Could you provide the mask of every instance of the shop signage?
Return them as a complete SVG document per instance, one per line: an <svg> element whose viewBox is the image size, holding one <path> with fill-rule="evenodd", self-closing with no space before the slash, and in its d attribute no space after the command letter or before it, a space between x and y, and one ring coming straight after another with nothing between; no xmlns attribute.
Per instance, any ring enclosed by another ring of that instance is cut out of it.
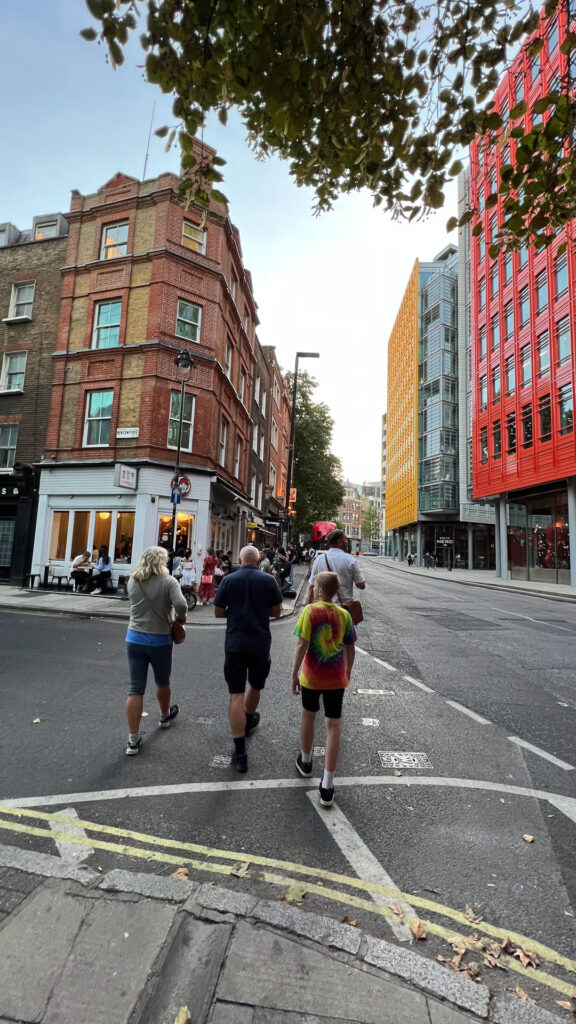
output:
<svg viewBox="0 0 576 1024"><path fill-rule="evenodd" d="M453 539L449 537L440 537L437 539L437 543L445 546L452 545L453 543Z"/></svg>
<svg viewBox="0 0 576 1024"><path fill-rule="evenodd" d="M264 523L268 526L280 526L280 520L266 519Z"/></svg>
<svg viewBox="0 0 576 1024"><path fill-rule="evenodd" d="M122 464L115 464L114 471L114 482L115 486L127 489L137 490L138 482L138 469L130 465Z"/></svg>
<svg viewBox="0 0 576 1024"><path fill-rule="evenodd" d="M258 524L255 522L247 522L245 526L249 529L258 529Z"/></svg>
<svg viewBox="0 0 576 1024"><path fill-rule="evenodd" d="M19 496L19 491L18 487L14 486L8 487L2 487L0 490L0 496Z"/></svg>
<svg viewBox="0 0 576 1024"><path fill-rule="evenodd" d="M116 432L116 439L138 438L139 434L139 426L132 427L118 428Z"/></svg>

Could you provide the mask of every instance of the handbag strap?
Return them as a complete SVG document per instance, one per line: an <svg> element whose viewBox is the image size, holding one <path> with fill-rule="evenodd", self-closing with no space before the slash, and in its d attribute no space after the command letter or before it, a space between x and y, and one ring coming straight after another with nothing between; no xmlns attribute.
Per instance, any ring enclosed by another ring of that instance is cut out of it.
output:
<svg viewBox="0 0 576 1024"><path fill-rule="evenodd" d="M172 618L171 616L167 619L157 611L152 602L149 598L144 589L140 580L136 580L145 599L152 609L153 611L162 622L167 623L170 627L172 624Z"/></svg>
<svg viewBox="0 0 576 1024"><path fill-rule="evenodd" d="M328 555L324 552L325 561L329 572L333 571L328 560ZM338 588L336 593L341 607L345 607L345 606L341 598L339 588Z"/></svg>

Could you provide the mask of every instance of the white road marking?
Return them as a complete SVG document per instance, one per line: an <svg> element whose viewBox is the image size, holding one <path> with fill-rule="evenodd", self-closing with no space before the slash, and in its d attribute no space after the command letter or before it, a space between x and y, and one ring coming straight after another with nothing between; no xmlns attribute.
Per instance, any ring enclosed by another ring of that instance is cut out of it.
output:
<svg viewBox="0 0 576 1024"><path fill-rule="evenodd" d="M394 672L399 671L395 667L384 661L376 657L372 657L374 661L389 671Z"/></svg>
<svg viewBox="0 0 576 1024"><path fill-rule="evenodd" d="M373 718L362 718L362 723L364 726L377 727L379 726L379 719Z"/></svg>
<svg viewBox="0 0 576 1024"><path fill-rule="evenodd" d="M509 740L519 746L543 758L557 766L565 770L576 770L575 766L568 763L560 759L538 747L531 744L515 736L508 736Z"/></svg>
<svg viewBox="0 0 576 1024"><path fill-rule="evenodd" d="M374 689L366 689L360 688L355 692L360 695L395 695L394 691L390 690Z"/></svg>
<svg viewBox="0 0 576 1024"><path fill-rule="evenodd" d="M339 807L333 806L329 809L324 809L320 804L317 792L310 791L306 794L332 837L355 873L360 880L374 882L392 889L399 888L370 851ZM384 919L399 941L410 941L412 937L409 926L394 915ZM377 893L370 893L372 900L379 906L397 903L403 910L406 915L418 916L410 905L400 898L386 897Z"/></svg>
<svg viewBox="0 0 576 1024"><path fill-rule="evenodd" d="M552 623L537 619L521 613L518 613L509 609L500 609L493 606L488 606L493 610L500 612L506 615L511 614L535 623L547 626L552 626L557 629L574 633L574 628L565 627L553 622Z"/></svg>
<svg viewBox="0 0 576 1024"><path fill-rule="evenodd" d="M477 722L481 724L492 724L489 720L480 715L455 701L446 699L446 703L456 710L461 712Z"/></svg>
<svg viewBox="0 0 576 1024"><path fill-rule="evenodd" d="M362 654L370 656L368 652L360 647L356 644L355 647L356 652Z"/></svg>
<svg viewBox="0 0 576 1024"><path fill-rule="evenodd" d="M89 847L67 842L60 839L55 839L55 844L62 860L71 865L77 865L95 853L94 848ZM50 822L50 830L85 839L88 838L86 832L82 827L64 824ZM74 807L68 807L61 812L63 816L70 818L78 819L80 817Z"/></svg>
<svg viewBox="0 0 576 1024"><path fill-rule="evenodd" d="M414 678L408 675L404 675L403 679L409 682L418 687L424 691L430 693L436 693L433 689L429 687L421 681Z"/></svg>

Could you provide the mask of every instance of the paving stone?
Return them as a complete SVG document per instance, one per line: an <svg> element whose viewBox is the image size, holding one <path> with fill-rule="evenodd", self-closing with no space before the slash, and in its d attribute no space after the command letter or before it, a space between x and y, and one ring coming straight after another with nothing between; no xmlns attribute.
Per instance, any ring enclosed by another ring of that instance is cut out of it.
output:
<svg viewBox="0 0 576 1024"><path fill-rule="evenodd" d="M129 1018L174 920L175 908L144 900L136 904L103 900L90 903L88 914L68 960L54 987L43 1024L76 1024L80 1021L88 1021L92 1024L125 1024Z"/></svg>
<svg viewBox="0 0 576 1024"><path fill-rule="evenodd" d="M561 1020L566 1020L565 1015L561 1017L540 1008L522 1001L518 998L498 997L495 1001L494 1024L561 1024Z"/></svg>
<svg viewBox="0 0 576 1024"><path fill-rule="evenodd" d="M216 886L201 885L194 898L195 902L204 907L243 916L248 915L252 912L258 901L258 897Z"/></svg>
<svg viewBox="0 0 576 1024"><path fill-rule="evenodd" d="M17 1020L36 1021L42 1018L54 985L70 952L86 912L83 902L66 895L64 884L45 884L23 905L20 911L10 917L0 933L0 1013Z"/></svg>
<svg viewBox="0 0 576 1024"><path fill-rule="evenodd" d="M217 1002L214 1007L212 1015L210 1019L210 1024L254 1024L254 1012L253 1008L245 1006L240 1006L236 1004L224 1003Z"/></svg>
<svg viewBox="0 0 576 1024"><path fill-rule="evenodd" d="M7 868L2 873L0 885L3 889L9 889L17 891L21 893L30 894L43 880L43 878L28 874L24 871L12 868Z"/></svg>
<svg viewBox="0 0 576 1024"><path fill-rule="evenodd" d="M113 869L103 878L98 888L105 891L134 893L153 898L179 902L183 902L191 897L198 888L197 884L164 876L155 876L144 873L130 872L118 869Z"/></svg>
<svg viewBox="0 0 576 1024"><path fill-rule="evenodd" d="M0 910L4 913L9 913L13 910L25 899L27 894L13 889L4 889L0 888Z"/></svg>
<svg viewBox="0 0 576 1024"><path fill-rule="evenodd" d="M345 1020L341 1017L337 1018L323 1016L319 1017L315 1015L293 1013L289 1011L277 1011L266 1008L256 1008L254 1011L253 1024L358 1024L358 1019L350 1020Z"/></svg>
<svg viewBox="0 0 576 1024"><path fill-rule="evenodd" d="M427 1000L431 1024L471 1024L471 1019L468 1015L442 1004Z"/></svg>
<svg viewBox="0 0 576 1024"><path fill-rule="evenodd" d="M162 962L154 967L158 977L153 992L142 1006L136 1019L144 1024L173 1024L180 1008L186 1005L195 1024L201 1024L206 1020L214 995L215 988L228 947L232 930L232 925L207 923L196 919L187 914L179 914L170 942L165 951Z"/></svg>
<svg viewBox="0 0 576 1024"><path fill-rule="evenodd" d="M269 901L263 900L256 905L252 916L260 920L280 928L286 929L320 943L354 954L358 953L362 939L362 932L355 928L340 923L332 919L303 911L297 908Z"/></svg>
<svg viewBox="0 0 576 1024"><path fill-rule="evenodd" d="M367 950L364 955L365 962L378 967L458 1006L471 1011L481 1017L487 1017L490 997L488 987L473 982L442 967L437 963L417 953L404 949L382 940L366 936Z"/></svg>
<svg viewBox="0 0 576 1024"><path fill-rule="evenodd" d="M255 928L242 921L236 928L217 990L218 999L277 1010L291 1010L295 1013L362 1021L366 1024L430 1024L424 997L393 982L373 976L362 970L345 964L329 955L273 933L263 928Z"/></svg>

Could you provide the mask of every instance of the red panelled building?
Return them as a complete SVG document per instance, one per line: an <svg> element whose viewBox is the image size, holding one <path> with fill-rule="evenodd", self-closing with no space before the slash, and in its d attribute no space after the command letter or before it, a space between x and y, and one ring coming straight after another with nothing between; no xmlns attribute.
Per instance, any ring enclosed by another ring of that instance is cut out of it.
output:
<svg viewBox="0 0 576 1024"><path fill-rule="evenodd" d="M525 115L513 124L524 122L527 128L549 116L532 113L535 102L558 84L567 71L567 57L559 51L566 32L563 9L551 20L542 19L539 31L545 42L541 53L531 57L525 46L511 64L496 93L495 103L505 125L497 139L480 138L471 146L470 203L477 211L474 223L483 222L483 234L471 238L471 308L473 404L473 497L496 499L501 575L563 583L576 583L570 571L569 517L572 521L576 504L576 443L573 420L576 331L574 302L575 288L574 224L558 234L551 245L542 251L528 244L515 253L503 252L492 260L487 252L504 220L501 197L494 208L486 209L486 198L497 191L501 168L514 160L515 140L508 135L509 112L523 99L529 107ZM569 243L565 253L558 252L567 235Z"/></svg>

